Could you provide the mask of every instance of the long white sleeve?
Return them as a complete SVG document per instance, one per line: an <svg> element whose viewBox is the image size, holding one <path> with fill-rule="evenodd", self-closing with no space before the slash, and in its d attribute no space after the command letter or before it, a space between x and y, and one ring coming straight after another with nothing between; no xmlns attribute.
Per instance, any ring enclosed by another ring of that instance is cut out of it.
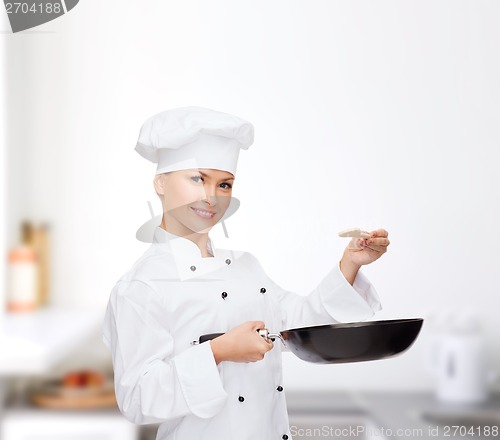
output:
<svg viewBox="0 0 500 440"><path fill-rule="evenodd" d="M191 414L201 418L210 418L217 414L223 407L227 398L211 348L208 342L191 347L174 356L174 341L169 331L170 316L158 294L152 287L141 281L119 281L112 291L106 312L103 330L103 341L111 351L115 376L115 390L119 408L128 420L137 424L157 423Z"/></svg>

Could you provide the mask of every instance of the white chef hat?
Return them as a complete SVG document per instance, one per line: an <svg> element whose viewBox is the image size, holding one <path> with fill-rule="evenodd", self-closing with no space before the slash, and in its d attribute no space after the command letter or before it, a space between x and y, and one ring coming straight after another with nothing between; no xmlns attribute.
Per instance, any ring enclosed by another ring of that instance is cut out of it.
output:
<svg viewBox="0 0 500 440"><path fill-rule="evenodd" d="M205 108L192 106L168 110L157 114L151 117L143 123L135 150L142 156L152 162L158 164L156 174L191 168L207 168L227 171L235 175L240 148L247 150L253 142L254 136L254 129L252 124L235 116Z"/></svg>

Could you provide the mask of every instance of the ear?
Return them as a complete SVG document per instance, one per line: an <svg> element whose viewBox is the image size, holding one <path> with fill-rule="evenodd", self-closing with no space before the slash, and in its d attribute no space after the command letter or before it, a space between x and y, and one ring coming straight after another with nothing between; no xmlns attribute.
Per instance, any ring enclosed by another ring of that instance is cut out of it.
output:
<svg viewBox="0 0 500 440"><path fill-rule="evenodd" d="M165 177L167 177L163 174L157 174L159 175L155 175L153 182L155 190L158 195L164 195L165 193Z"/></svg>

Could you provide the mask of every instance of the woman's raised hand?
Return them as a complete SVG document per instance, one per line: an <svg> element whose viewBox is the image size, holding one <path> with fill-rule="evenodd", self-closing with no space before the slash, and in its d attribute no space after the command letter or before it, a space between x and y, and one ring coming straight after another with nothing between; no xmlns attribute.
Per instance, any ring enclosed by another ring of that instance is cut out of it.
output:
<svg viewBox="0 0 500 440"><path fill-rule="evenodd" d="M356 238L352 240L356 242L355 248L348 247L346 250L350 260L355 264L360 266L370 264L382 256L386 252L390 242L388 238L388 232L384 228L369 232L370 236L369 238Z"/></svg>
<svg viewBox="0 0 500 440"><path fill-rule="evenodd" d="M266 352L273 348L273 343L259 335L258 330L266 328L264 322L260 321L247 321L231 329L227 332L220 336L211 340L210 343L215 360L217 364L222 361L245 362L255 362L263 359Z"/></svg>
<svg viewBox="0 0 500 440"><path fill-rule="evenodd" d="M343 274L348 281L353 284L357 273L360 267L372 263L382 256L386 252L390 242L388 238L388 232L384 229L379 229L368 233L371 235L367 238L354 238L345 250L340 263L340 268ZM355 247L351 246L354 242Z"/></svg>

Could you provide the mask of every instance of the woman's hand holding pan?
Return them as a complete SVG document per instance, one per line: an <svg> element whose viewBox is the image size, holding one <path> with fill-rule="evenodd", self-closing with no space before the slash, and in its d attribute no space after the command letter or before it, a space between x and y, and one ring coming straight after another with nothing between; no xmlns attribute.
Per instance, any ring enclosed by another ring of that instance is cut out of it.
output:
<svg viewBox="0 0 500 440"><path fill-rule="evenodd" d="M263 359L266 352L273 348L273 343L259 335L258 330L266 327L263 321L247 321L233 328L219 337L209 340L215 360L217 364L222 361L245 362L255 362Z"/></svg>

